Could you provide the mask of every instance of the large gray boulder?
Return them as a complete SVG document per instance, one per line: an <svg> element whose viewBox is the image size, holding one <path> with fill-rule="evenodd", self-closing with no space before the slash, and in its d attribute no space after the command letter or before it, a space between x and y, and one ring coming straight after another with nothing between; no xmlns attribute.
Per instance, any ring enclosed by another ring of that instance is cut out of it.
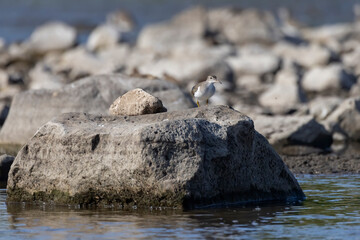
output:
<svg viewBox="0 0 360 240"><path fill-rule="evenodd" d="M22 144L26 143L39 127L54 117L62 113L71 112L84 112L98 114L108 114L108 110L114 100L128 91L139 87L151 94L161 99L165 107L170 111L178 110L196 106L191 99L184 94L177 86L164 80L156 79L152 80L148 79L134 78L119 74L113 75L99 75L83 79L56 90L43 89L26 91L15 96L11 105L10 112L0 133L0 142L11 144Z"/></svg>
<svg viewBox="0 0 360 240"><path fill-rule="evenodd" d="M248 117L226 106L214 106L155 114L135 116L102 116L83 113L68 113L57 117L40 128L34 136L19 152L10 171L7 189L8 201L32 201L36 200L64 204L99 205L108 205L124 207L166 207L185 208L202 207L210 205L281 200L285 201L304 200L304 194L296 180L279 156L269 144L265 138L255 131L252 120Z"/></svg>

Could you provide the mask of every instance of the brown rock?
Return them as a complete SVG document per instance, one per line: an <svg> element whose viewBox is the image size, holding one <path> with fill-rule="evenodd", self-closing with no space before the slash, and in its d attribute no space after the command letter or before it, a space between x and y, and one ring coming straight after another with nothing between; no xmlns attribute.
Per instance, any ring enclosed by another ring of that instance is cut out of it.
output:
<svg viewBox="0 0 360 240"><path fill-rule="evenodd" d="M117 98L114 102L110 107L109 112L112 115L127 115L131 116L147 114L151 114L163 112L166 112L167 110L163 105L161 100L155 97L150 94L139 88L135 88L137 89L132 90Z"/></svg>

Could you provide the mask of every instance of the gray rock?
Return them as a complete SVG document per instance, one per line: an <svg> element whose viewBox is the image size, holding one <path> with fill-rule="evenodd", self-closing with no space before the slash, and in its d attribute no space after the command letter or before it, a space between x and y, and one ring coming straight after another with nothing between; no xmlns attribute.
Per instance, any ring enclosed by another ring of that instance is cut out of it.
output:
<svg viewBox="0 0 360 240"><path fill-rule="evenodd" d="M303 78L302 85L305 91L315 92L319 92L335 90L340 90L342 89L349 90L356 81L355 77L347 73L344 69L341 64L331 64L325 67L316 67L306 72Z"/></svg>
<svg viewBox="0 0 360 240"><path fill-rule="evenodd" d="M108 205L125 207L162 207L189 208L229 204L279 200L284 201L303 200L304 195L297 181L263 136L256 132L250 118L225 106L191 109L176 112L134 116L117 117L92 115L81 113L70 113L59 116L41 127L37 133L20 151L10 171L7 189L8 201L30 201L37 200L64 204L99 205Z"/></svg>
<svg viewBox="0 0 360 240"><path fill-rule="evenodd" d="M332 137L331 133L326 130L323 125L314 120L312 116L264 116L260 115L258 116L253 116L254 123L256 130L262 134L268 139L270 144L275 147L278 151L282 152L286 152L286 148L290 146L306 146L324 149L326 149L330 147L332 143Z"/></svg>
<svg viewBox="0 0 360 240"><path fill-rule="evenodd" d="M64 23L60 22L50 22L36 28L34 32L31 34L30 38L27 43L28 43L31 50L33 52L41 54L51 51L65 50L71 47L75 44L76 38L76 29Z"/></svg>
<svg viewBox="0 0 360 240"><path fill-rule="evenodd" d="M226 40L236 44L252 43L256 42L261 43L273 43L280 38L280 34L278 26L274 17L270 12L251 9L242 10L231 8L219 8L217 9L209 10L208 17L208 24L210 31L221 34Z"/></svg>
<svg viewBox="0 0 360 240"><path fill-rule="evenodd" d="M116 99L109 109L109 113L112 115L126 115L131 116L147 114L153 114L167 111L167 109L163 107L163 105L160 99L151 95L140 88L135 89L131 90Z"/></svg>
<svg viewBox="0 0 360 240"><path fill-rule="evenodd" d="M195 7L184 11L177 15L170 21L165 22L161 23L152 24L145 26L139 34L137 41L137 47L141 49L146 50L154 51L158 53L165 54L172 51L173 47L179 44L185 44L189 42L203 38L205 34L206 30L206 10L201 7Z"/></svg>
<svg viewBox="0 0 360 240"><path fill-rule="evenodd" d="M6 182L8 179L8 173L10 170L10 168L15 158L15 157L4 154L0 156L0 182Z"/></svg>
<svg viewBox="0 0 360 240"><path fill-rule="evenodd" d="M135 88L140 87L155 96L160 96L165 107L170 111L177 109L184 109L195 106L193 101L182 93L180 89L175 85L166 81L157 79L151 80L147 79L133 78L124 75L119 74L115 75L99 75L83 79L56 90L51 90L43 89L26 91L14 97L7 120L0 132L0 143L22 144L26 143L39 127L54 117L62 113L78 111L83 112L101 114L108 114L109 107L117 97L122 95L128 91ZM179 97L174 104L174 96L168 96L162 92L175 93Z"/></svg>

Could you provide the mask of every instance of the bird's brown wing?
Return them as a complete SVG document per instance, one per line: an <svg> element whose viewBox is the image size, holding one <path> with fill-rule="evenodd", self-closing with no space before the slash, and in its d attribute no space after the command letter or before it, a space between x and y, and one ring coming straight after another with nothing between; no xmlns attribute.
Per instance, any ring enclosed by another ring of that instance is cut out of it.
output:
<svg viewBox="0 0 360 240"><path fill-rule="evenodd" d="M198 88L198 84L197 84L192 88L191 93L193 97Z"/></svg>

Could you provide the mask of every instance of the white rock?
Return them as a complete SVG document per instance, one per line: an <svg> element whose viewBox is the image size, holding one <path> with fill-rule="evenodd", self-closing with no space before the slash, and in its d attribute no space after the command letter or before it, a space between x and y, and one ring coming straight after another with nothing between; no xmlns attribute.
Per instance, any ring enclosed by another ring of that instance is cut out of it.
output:
<svg viewBox="0 0 360 240"><path fill-rule="evenodd" d="M270 53L259 53L255 54L244 54L237 56L227 58L227 61L237 74L241 75L242 74L249 74L262 75L266 73L270 73L275 71L279 67L280 63L280 59L276 56Z"/></svg>
<svg viewBox="0 0 360 240"><path fill-rule="evenodd" d="M354 83L354 79L348 74L344 70L342 65L338 64L332 64L325 67L316 67L306 72L303 79L302 84L304 90L308 91L319 92L327 90L345 89L349 90Z"/></svg>
<svg viewBox="0 0 360 240"><path fill-rule="evenodd" d="M87 48L91 51L96 51L100 49L112 47L116 46L120 39L120 34L118 30L114 27L112 25L108 25L104 24L97 27L93 30L89 36L86 44Z"/></svg>
<svg viewBox="0 0 360 240"><path fill-rule="evenodd" d="M305 29L303 31L303 36L308 40L312 42L325 43L330 40L332 39L339 40L343 40L347 37L354 31L354 27L353 24L344 23L346 24L341 23L341 24L326 25L318 27Z"/></svg>
<svg viewBox="0 0 360 240"><path fill-rule="evenodd" d="M28 42L31 46L31 50L37 53L44 53L50 51L60 50L64 50L71 47L75 44L76 38L76 30L72 27L64 23L60 22L51 22L40 26L32 33Z"/></svg>
<svg viewBox="0 0 360 240"><path fill-rule="evenodd" d="M334 96L330 96L332 97L318 97L312 100L309 104L309 110L310 114L316 118L318 120L324 120L328 115L332 113L337 106L342 102L341 98Z"/></svg>
<svg viewBox="0 0 360 240"><path fill-rule="evenodd" d="M326 65L329 61L331 56L331 52L327 49L316 44L305 45L297 46L286 43L280 42L273 47L273 52L281 57L290 59L302 66L307 68L311 68L315 66L322 66Z"/></svg>
<svg viewBox="0 0 360 240"><path fill-rule="evenodd" d="M58 89L64 86L65 85L65 81L62 76L52 73L50 69L43 63L42 62L38 62L34 68L29 71L30 83L29 88L32 89Z"/></svg>
<svg viewBox="0 0 360 240"><path fill-rule="evenodd" d="M274 85L262 94L260 95L259 100L260 105L267 108L276 113L285 113L294 108L301 102L301 98L300 91L298 84L298 76L296 73L289 71L280 71L276 76Z"/></svg>

